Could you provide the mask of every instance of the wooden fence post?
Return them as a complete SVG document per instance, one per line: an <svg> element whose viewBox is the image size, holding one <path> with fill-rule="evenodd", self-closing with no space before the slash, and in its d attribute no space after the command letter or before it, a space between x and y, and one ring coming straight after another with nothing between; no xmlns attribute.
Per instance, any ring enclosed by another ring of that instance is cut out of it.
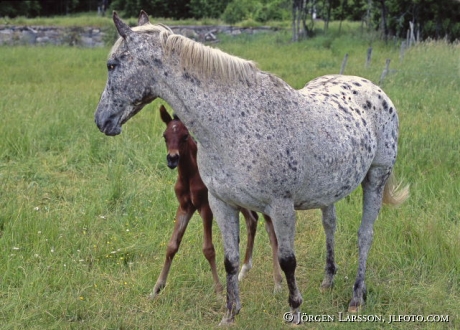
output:
<svg viewBox="0 0 460 330"><path fill-rule="evenodd" d="M368 68L370 64L372 52L372 47L369 47L367 51L366 63L365 67Z"/></svg>
<svg viewBox="0 0 460 330"><path fill-rule="evenodd" d="M406 41L402 41L401 43L400 52L400 60L401 62L404 58L406 46Z"/></svg>
<svg viewBox="0 0 460 330"><path fill-rule="evenodd" d="M382 85L384 80L386 76L389 72L390 59L388 59L387 58L386 63L384 70L383 69L379 82L380 87Z"/></svg>
<svg viewBox="0 0 460 330"><path fill-rule="evenodd" d="M340 73L340 75L342 75L345 69L347 63L348 55L349 54L345 54L345 56L342 63Z"/></svg>

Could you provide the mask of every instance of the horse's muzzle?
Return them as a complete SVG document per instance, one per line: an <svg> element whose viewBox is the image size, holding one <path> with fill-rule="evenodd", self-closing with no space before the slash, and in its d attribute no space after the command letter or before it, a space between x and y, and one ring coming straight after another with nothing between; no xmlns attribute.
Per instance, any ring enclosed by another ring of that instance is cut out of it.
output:
<svg viewBox="0 0 460 330"><path fill-rule="evenodd" d="M113 120L116 119L111 117L107 118L106 119L104 115L99 115L96 111L95 118L95 122L100 131L109 136L113 136L118 135L121 133L121 127L118 122L118 120Z"/></svg>
<svg viewBox="0 0 460 330"><path fill-rule="evenodd" d="M175 169L178 165L180 156L177 154L173 155L169 155L168 153L167 158L167 164L170 169Z"/></svg>

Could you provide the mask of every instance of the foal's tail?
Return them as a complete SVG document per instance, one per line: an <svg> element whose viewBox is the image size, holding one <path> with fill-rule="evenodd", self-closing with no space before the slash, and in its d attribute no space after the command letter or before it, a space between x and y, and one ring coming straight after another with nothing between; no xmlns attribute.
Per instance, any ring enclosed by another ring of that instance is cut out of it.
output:
<svg viewBox="0 0 460 330"><path fill-rule="evenodd" d="M392 172L384 188L383 201L384 204L388 204L394 206L398 206L404 202L410 195L409 190L409 185L401 187L402 182L396 182L395 176L393 172Z"/></svg>

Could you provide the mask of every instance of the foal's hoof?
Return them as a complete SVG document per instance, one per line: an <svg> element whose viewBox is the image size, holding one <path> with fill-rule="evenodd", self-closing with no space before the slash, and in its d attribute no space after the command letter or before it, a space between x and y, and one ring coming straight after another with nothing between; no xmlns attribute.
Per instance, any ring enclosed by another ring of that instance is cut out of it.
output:
<svg viewBox="0 0 460 330"><path fill-rule="evenodd" d="M155 298L158 297L159 293L164 289L165 285L156 285L153 290L151 294L147 297L151 300L157 299Z"/></svg>
<svg viewBox="0 0 460 330"><path fill-rule="evenodd" d="M224 291L223 287L221 283L219 283L215 285L215 291L216 295L220 297L221 296L223 295L223 291Z"/></svg>
<svg viewBox="0 0 460 330"><path fill-rule="evenodd" d="M273 292L275 295L281 293L282 291L282 287L281 283L275 283L274 287Z"/></svg>

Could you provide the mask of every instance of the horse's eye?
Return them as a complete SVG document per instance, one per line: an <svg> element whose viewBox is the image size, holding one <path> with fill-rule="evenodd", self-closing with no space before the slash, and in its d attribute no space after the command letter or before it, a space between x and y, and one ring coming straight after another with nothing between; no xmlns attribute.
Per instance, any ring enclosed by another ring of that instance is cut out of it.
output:
<svg viewBox="0 0 460 330"><path fill-rule="evenodd" d="M115 69L116 65L111 63L108 63L107 66L108 71L113 71Z"/></svg>
<svg viewBox="0 0 460 330"><path fill-rule="evenodd" d="M188 134L183 137L183 141L187 141L189 136Z"/></svg>

